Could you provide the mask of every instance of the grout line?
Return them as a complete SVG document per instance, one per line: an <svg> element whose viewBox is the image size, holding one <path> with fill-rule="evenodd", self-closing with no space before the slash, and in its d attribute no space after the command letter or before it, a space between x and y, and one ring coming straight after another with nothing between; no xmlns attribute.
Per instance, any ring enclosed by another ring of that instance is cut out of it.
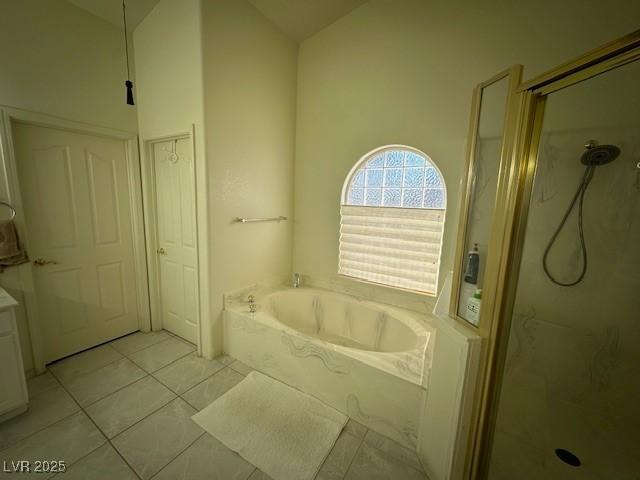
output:
<svg viewBox="0 0 640 480"><path fill-rule="evenodd" d="M127 358L132 363L139 369L144 373L144 375L112 391L84 406L81 408L85 408L90 406L125 388L149 376L149 373L144 370ZM71 396L79 403L71 392L67 390L70 396ZM66 386L65 389L66 391Z"/></svg>
<svg viewBox="0 0 640 480"><path fill-rule="evenodd" d="M113 347L112 348L122 355L128 358L133 355L142 351L158 345L162 343L166 342L170 340L177 340L195 349L189 353L197 352L197 346L181 338L174 335L166 330L160 330L167 333L170 337L151 344L132 352L125 354L120 352ZM106 344L109 345L110 342Z"/></svg>
<svg viewBox="0 0 640 480"><path fill-rule="evenodd" d="M83 410L76 400L69 393L56 376L51 372L49 372L58 384L56 387L53 387L46 390L31 398L34 398L52 390L59 387L64 390L71 399L78 407L79 409L57 420L38 429L26 436L21 438L14 442L1 449L0 452L3 452L40 432L46 429L57 424L62 421L67 419Z"/></svg>
<svg viewBox="0 0 640 480"><path fill-rule="evenodd" d="M157 408L114 436L113 438L109 438L105 432L100 428L89 414L85 410L69 393L63 385L62 387L67 392L80 408L82 412L93 424L100 433L102 434L106 441L121 458L136 476L140 479L142 478L113 443L112 441L116 438L132 428L172 402L179 398L190 406L186 401L176 394L176 396ZM170 463L185 450L191 446L199 438L206 433L203 429L203 433L200 435L184 449L169 461L165 466ZM78 462L82 459L89 455L102 446L103 444L98 447L69 465L70 466ZM152 375L149 374L139 380L141 380ZM176 393L170 390L174 394ZM158 471L154 476L157 475Z"/></svg>
<svg viewBox="0 0 640 480"><path fill-rule="evenodd" d="M74 357L76 356L103 346L108 346L115 351L121 355L123 355L110 345L110 343L121 338L122 338L127 336L131 334L127 334L127 335L103 342L98 344L79 351L65 356L52 361L45 365L45 367L59 363ZM135 331L131 333L136 333Z"/></svg>
<svg viewBox="0 0 640 480"><path fill-rule="evenodd" d="M146 346L127 353L122 352L112 345L112 343L127 337L121 337L118 339L113 340L110 342L108 344L122 355L128 358L131 355L138 352L155 345L171 338L170 334L168 338L161 339ZM147 334L139 331L129 335L135 335L133 334L138 333ZM164 330L159 331L160 332Z"/></svg>
<svg viewBox="0 0 640 480"><path fill-rule="evenodd" d="M159 381L152 373L145 370L128 357L129 355L171 339L168 338L126 355L109 345L113 340L96 346L65 358L69 358L101 346L107 345L121 356L120 357L97 368L83 373L75 378L79 378L99 370L125 358L145 372L144 376L115 390L86 406L82 406L71 393L50 366L46 366L46 370L53 378L57 385L47 389L32 397L34 398L59 387L64 391L79 409L35 431L0 450L3 452L23 442L34 435L67 419L79 413L87 417L104 438L105 442L69 464L68 468L76 464L106 444L111 447L137 477L141 480L141 477L111 441L177 399L181 400L196 410L198 410L178 394ZM175 396L111 438L100 428L86 410L90 406L148 377L152 378L170 391ZM169 461L166 465L170 463L207 432L203 431L196 439ZM154 373L193 353L193 350L155 371ZM226 368L225 366L191 388L193 388ZM179 338L179 340L193 347L193 345ZM131 335L137 332L132 332Z"/></svg>
<svg viewBox="0 0 640 480"><path fill-rule="evenodd" d="M158 372L163 369L190 355L194 353L195 352L191 351L186 354L179 357L166 364L161 367L156 369L151 372L149 372L135 362L134 360L130 359L133 363L144 371L153 376L154 373Z"/></svg>
<svg viewBox="0 0 640 480"><path fill-rule="evenodd" d="M364 444L364 435L362 439L361 438L357 449L348 466L342 478L345 479L349 473L353 464L359 453L363 444Z"/></svg>
<svg viewBox="0 0 640 480"><path fill-rule="evenodd" d="M120 387L113 391L88 404L81 408L85 409L91 406L122 390L146 378L150 376L150 374L143 370L143 372L146 374L141 377L121 387ZM70 393L69 393L72 397L74 396ZM74 399L75 401L75 396Z"/></svg>
<svg viewBox="0 0 640 480"><path fill-rule="evenodd" d="M67 419L72 416L81 412L87 417L104 438L105 442L76 460L68 466L72 466L93 453L104 445L109 444L118 455L137 477L141 478L139 475L113 443L115 439L154 414L158 411L177 399L179 399L184 402L195 410L198 410L195 406L191 405L183 396L192 390L213 377L227 369L244 376L242 373L231 367L231 364L227 365L217 360L223 367L200 381L181 394L174 391L152 374L194 353L191 351L186 354L181 356L164 366L152 372L145 372L144 376L116 390L85 406L80 405L79 403L53 371L47 367L48 372L57 383L58 387L62 388L77 406L78 410L38 430L1 450L4 451L22 442L45 429ZM104 399L138 382L143 380L148 377L152 378L165 387L175 396L147 414L111 438L100 428L85 409ZM142 349L132 352L128 355L123 354L112 347L114 351L120 354L120 358L89 372L85 372L82 376L96 371L107 366L116 361L126 358L139 367L141 367L128 357L135 353L159 344L170 339L165 339ZM359 441L358 447L350 462L342 478L346 478L350 471L354 462L361 450L370 429L364 435ZM154 476L158 474L165 468L174 461L185 451L208 432L204 431L200 435L184 448L170 459ZM388 453L374 445L366 444L384 453ZM251 477L258 468L253 464L254 468L247 478ZM45 393L57 387L53 387L41 392L37 396ZM401 462L414 470L420 471L405 462ZM383 437L401 446L399 443L383 435ZM191 346L193 345L181 339L177 339ZM327 459L325 459L318 472L319 473ZM335 444L327 456L329 456L335 447ZM235 357L230 357L237 361Z"/></svg>
<svg viewBox="0 0 640 480"><path fill-rule="evenodd" d="M194 440L190 443L173 457L159 470L155 473L154 474L152 478L155 478L163 470L167 467L174 461L183 453L199 440L202 437L207 434L207 432L203 430L203 432Z"/></svg>
<svg viewBox="0 0 640 480"><path fill-rule="evenodd" d="M224 367L220 369L212 374L208 376L204 379L198 382L191 387L185 391L179 394L176 392L174 392L184 400L191 405L187 400L183 398L183 394L184 395L189 392L203 383L207 381L216 375L220 373L230 367L224 366L222 363L223 366ZM158 382L162 383L159 379ZM168 385L167 388L169 388Z"/></svg>
<svg viewBox="0 0 640 480"><path fill-rule="evenodd" d="M113 351L117 353L120 357L108 362L93 369L82 373L72 378L75 379L80 378L95 372L127 357L122 354L109 345L107 344L103 344L96 347L105 346L109 346ZM56 362L46 365L45 368L53 374L54 370L50 367L56 364ZM64 383L60 378L56 377L57 380L62 384ZM86 350L75 355L77 355L89 351ZM71 377L68 381L72 381ZM71 358L70 356L65 358Z"/></svg>
<svg viewBox="0 0 640 480"><path fill-rule="evenodd" d="M127 354L120 354L128 358L131 356L148 349L169 341L175 339L175 337L169 337L154 343L135 351L136 352L131 352Z"/></svg>
<svg viewBox="0 0 640 480"><path fill-rule="evenodd" d="M137 477L141 479L140 475L133 468L129 463L120 453L110 440L81 405L77 402L66 388L62 385L62 387L72 399L77 404L81 411L88 419L94 426L97 430L105 438L105 442L95 449L73 462L68 465L71 466L77 463L89 455L102 446L107 443L111 446L122 459L125 463Z"/></svg>
<svg viewBox="0 0 640 480"><path fill-rule="evenodd" d="M160 410L165 407L170 403L174 401L179 398L177 395L176 396L160 406L155 409L130 425L123 430L119 432L110 439L98 426L98 428L105 436L110 441L118 437L132 428Z"/></svg>
<svg viewBox="0 0 640 480"><path fill-rule="evenodd" d="M81 412L82 410L80 407L80 410L77 410L59 419L54 422L43 427L35 431L24 437L19 439L13 443L8 445L1 450L0 449L0 453L4 452L9 449L19 444L40 432L61 422ZM71 399L76 403L74 399Z"/></svg>

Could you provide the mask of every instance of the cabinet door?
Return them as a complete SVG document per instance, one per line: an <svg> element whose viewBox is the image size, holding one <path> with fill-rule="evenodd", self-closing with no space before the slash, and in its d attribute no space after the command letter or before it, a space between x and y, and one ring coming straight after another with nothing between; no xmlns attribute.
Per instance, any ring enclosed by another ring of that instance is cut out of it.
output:
<svg viewBox="0 0 640 480"><path fill-rule="evenodd" d="M12 334L0 336L0 384L3 388L0 388L0 414L4 413L13 409L24 403L23 381L22 377L23 375L21 362L19 360L20 353L16 344L17 338Z"/></svg>

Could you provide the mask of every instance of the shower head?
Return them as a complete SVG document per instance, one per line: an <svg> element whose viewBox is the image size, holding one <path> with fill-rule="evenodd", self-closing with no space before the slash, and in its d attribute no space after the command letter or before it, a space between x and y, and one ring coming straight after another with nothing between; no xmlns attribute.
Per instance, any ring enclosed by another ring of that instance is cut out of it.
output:
<svg viewBox="0 0 640 480"><path fill-rule="evenodd" d="M600 166L611 162L617 158L621 154L620 148L614 145L599 145L594 141L590 141L585 145L586 151L582 154L581 159L582 164L589 166Z"/></svg>

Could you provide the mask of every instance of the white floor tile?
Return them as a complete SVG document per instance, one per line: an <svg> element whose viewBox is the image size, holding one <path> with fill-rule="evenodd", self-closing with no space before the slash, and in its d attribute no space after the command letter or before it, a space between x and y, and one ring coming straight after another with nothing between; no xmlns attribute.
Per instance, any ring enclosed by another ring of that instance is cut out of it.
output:
<svg viewBox="0 0 640 480"><path fill-rule="evenodd" d="M40 393L34 397L30 398L28 410L21 414L0 424L0 449L5 448L30 435L80 410L76 403L62 387L58 386Z"/></svg>
<svg viewBox="0 0 640 480"><path fill-rule="evenodd" d="M347 472L363 440L343 431L322 466L315 480L342 480Z"/></svg>
<svg viewBox="0 0 640 480"><path fill-rule="evenodd" d="M225 368L185 393L182 396L186 401L198 410L201 410L210 404L218 398L243 380L244 376L229 368Z"/></svg>
<svg viewBox="0 0 640 480"><path fill-rule="evenodd" d="M33 398L43 392L59 386L60 384L53 376L49 371L47 371L40 375L31 378L27 380L27 386L28 390L29 398Z"/></svg>
<svg viewBox="0 0 640 480"><path fill-rule="evenodd" d="M66 472L57 474L54 478L58 480L138 480L136 475L110 444L106 443L91 453L70 466Z"/></svg>
<svg viewBox="0 0 640 480"><path fill-rule="evenodd" d="M167 332L161 329L161 331L149 332L146 333L142 332L137 332L113 341L108 345L110 345L119 352L124 355L129 355L143 349L172 337Z"/></svg>
<svg viewBox="0 0 640 480"><path fill-rule="evenodd" d="M138 380L147 375L146 372L140 368L127 358L123 358L92 372L73 379L66 384L66 388L81 406L87 406L101 399L117 390Z"/></svg>
<svg viewBox="0 0 640 480"><path fill-rule="evenodd" d="M123 356L109 345L102 345L94 348L64 359L50 365L49 370L64 384L73 379L98 369L121 358Z"/></svg>
<svg viewBox="0 0 640 480"><path fill-rule="evenodd" d="M425 474L400 461L395 457L374 447L363 442L358 451L344 480L393 480L397 479L408 480L427 480Z"/></svg>
<svg viewBox="0 0 640 480"><path fill-rule="evenodd" d="M148 376L132 384L87 407L87 413L108 438L112 438L174 399L176 395L163 385L152 377Z"/></svg>
<svg viewBox="0 0 640 480"><path fill-rule="evenodd" d="M183 393L220 370L224 368L224 365L215 360L209 360L199 357L192 353L155 372L153 376L173 391L179 394Z"/></svg>
<svg viewBox="0 0 640 480"><path fill-rule="evenodd" d="M255 467L213 437L208 434L205 434L183 452L157 475L153 480L245 480L251 474Z"/></svg>
<svg viewBox="0 0 640 480"><path fill-rule="evenodd" d="M364 443L374 447L397 459L399 461L411 466L416 469L422 471L422 466L415 451L409 449L386 437L376 432L369 430L364 438Z"/></svg>
<svg viewBox="0 0 640 480"><path fill-rule="evenodd" d="M146 371L150 373L154 372L174 361L190 353L195 350L194 346L174 337L165 340L130 355L129 358Z"/></svg>
<svg viewBox="0 0 640 480"><path fill-rule="evenodd" d="M8 462L20 460L26 460L32 463L36 460L54 460L63 461L69 466L106 442L105 438L83 412L79 412L50 426L14 445L0 454L1 460ZM46 478L52 475L44 475L35 473L21 474L0 472L0 478L18 478L22 479L37 478Z"/></svg>
<svg viewBox="0 0 640 480"><path fill-rule="evenodd" d="M120 453L134 469L143 480L149 479L178 455L199 437L204 431L191 420L191 416L197 412L182 399L178 398L114 438L112 443Z"/></svg>
<svg viewBox="0 0 640 480"><path fill-rule="evenodd" d="M238 360L233 361L229 366L237 372L243 375L244 376L248 375L250 372L254 370L254 369L243 363Z"/></svg>
<svg viewBox="0 0 640 480"><path fill-rule="evenodd" d="M358 438L363 439L368 431L368 428L362 424L350 418L345 427L345 431L357 437Z"/></svg>

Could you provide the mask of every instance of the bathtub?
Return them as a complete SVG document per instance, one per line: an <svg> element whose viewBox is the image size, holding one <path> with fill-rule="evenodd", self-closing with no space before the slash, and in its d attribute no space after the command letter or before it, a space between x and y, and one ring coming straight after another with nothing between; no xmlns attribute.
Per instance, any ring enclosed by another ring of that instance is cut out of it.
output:
<svg viewBox="0 0 640 480"><path fill-rule="evenodd" d="M407 447L415 449L421 412L424 404L431 363L434 328L417 314L403 309L358 299L350 296L318 289L301 288L280 290L256 296L257 311L252 314L246 301L247 291L225 297L224 326L224 344L225 352L256 369L321 400L371 429L394 439Z"/></svg>

